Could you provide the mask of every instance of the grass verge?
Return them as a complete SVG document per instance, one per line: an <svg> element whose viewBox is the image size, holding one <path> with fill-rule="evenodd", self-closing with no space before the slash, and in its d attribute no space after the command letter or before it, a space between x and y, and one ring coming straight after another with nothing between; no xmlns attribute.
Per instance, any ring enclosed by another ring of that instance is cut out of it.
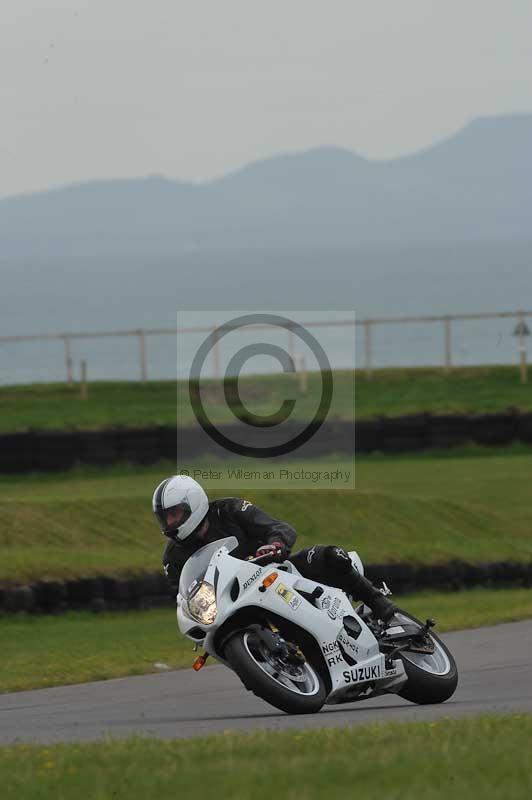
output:
<svg viewBox="0 0 532 800"><path fill-rule="evenodd" d="M30 428L47 429L96 429L114 426L142 427L152 425L175 425L177 415L183 424L192 423L193 419L186 382L153 381L144 383L130 382L97 382L90 384L88 400L80 400L79 386L63 384L41 384L0 387L0 427L3 432L22 431ZM433 413L494 412L513 407L525 410L532 410L532 395L528 385L520 385L518 369L510 366L456 367L450 375L445 375L441 369L427 368L380 369L373 372L372 381L367 381L363 370L355 370L357 419L370 418L381 414L392 416L429 411ZM240 380L242 400L255 413L269 413L295 391L291 376L268 375L244 377ZM331 416L347 419L353 419L352 373L336 371ZM308 419L314 414L316 394L321 391L321 380L318 373L309 373L307 394L298 395L294 418ZM208 397L209 416L216 423L233 421L220 389L211 381L205 381L205 387Z"/></svg>
<svg viewBox="0 0 532 800"><path fill-rule="evenodd" d="M365 562L403 561L433 564L455 558L473 562L512 559L529 561L532 557L532 459L529 451L513 448L507 451L490 451L481 454L469 449L456 454L356 458L356 491L296 488L249 490L243 482L204 482L210 496L239 495L254 501L276 517L292 522L298 531L297 548L321 541L358 549ZM116 467L105 471L83 469L66 474L0 478L0 583L19 583L49 578L64 578L104 574L119 575L159 568L163 542L150 510L153 487L177 466L169 461L147 468ZM352 463L336 461L337 468L352 468ZM318 470L321 462L317 459L308 466Z"/></svg>
<svg viewBox="0 0 532 800"><path fill-rule="evenodd" d="M194 658L191 642L178 634L174 609L160 609L151 611L107 613L97 616L87 612L70 612L62 616L6 616L0 619L0 692L4 692L112 678L158 671L155 663L162 663L174 668L190 666ZM403 607L421 619L432 615L438 622L438 632L532 618L532 592L526 589L504 590L476 589L460 593L438 593L426 592L402 596L396 600Z"/></svg>
<svg viewBox="0 0 532 800"><path fill-rule="evenodd" d="M363 727L282 732L230 733L198 739L161 741L143 738L85 744L63 744L44 747L23 745L0 749L0 777L3 799L64 800L81 797L91 800L174 796L177 787L181 797L195 797L199 792L203 798L246 800L278 797L284 800L313 800L319 798L386 798L390 800L419 797L429 800L467 797L471 800L525 800L532 793L532 770L528 747L532 736L532 715L483 716L430 722L373 724Z"/></svg>

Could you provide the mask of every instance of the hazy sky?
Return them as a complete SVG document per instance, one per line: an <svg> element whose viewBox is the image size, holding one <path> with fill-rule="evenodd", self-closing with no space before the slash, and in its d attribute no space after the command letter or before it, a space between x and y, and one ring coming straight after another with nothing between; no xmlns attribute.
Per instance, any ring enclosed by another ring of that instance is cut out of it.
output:
<svg viewBox="0 0 532 800"><path fill-rule="evenodd" d="M0 33L0 196L98 177L116 177L160 173L183 179L207 179L264 156L326 144L341 145L373 158L386 158L422 147L457 130L474 116L532 110L532 2L528 0L366 0L208 0L3 0Z"/></svg>

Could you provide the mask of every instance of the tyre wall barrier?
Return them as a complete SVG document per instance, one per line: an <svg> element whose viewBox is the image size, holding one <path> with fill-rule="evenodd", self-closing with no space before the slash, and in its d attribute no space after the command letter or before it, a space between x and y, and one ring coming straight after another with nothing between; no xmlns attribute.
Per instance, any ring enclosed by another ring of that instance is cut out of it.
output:
<svg viewBox="0 0 532 800"><path fill-rule="evenodd" d="M5 587L0 590L0 612L11 613L20 611L38 613L58 613L68 610L91 610L95 612L111 610L145 609L158 606L175 604L175 598L163 573L146 573L137 577L119 578L104 576L76 579L63 582L48 580L23 586Z"/></svg>
<svg viewBox="0 0 532 800"><path fill-rule="evenodd" d="M517 438L521 441L528 444L532 444L532 413L517 414Z"/></svg>
<svg viewBox="0 0 532 800"><path fill-rule="evenodd" d="M379 445L383 452L408 452L426 449L428 445L430 418L428 414L422 414L391 418L381 418Z"/></svg>
<svg viewBox="0 0 532 800"><path fill-rule="evenodd" d="M34 468L41 471L50 470L64 470L69 469L74 466L79 456L80 451L79 434L75 432L44 432L33 436L33 456Z"/></svg>
<svg viewBox="0 0 532 800"><path fill-rule="evenodd" d="M33 439L35 435L31 432L26 433L6 434L0 435L0 472L5 473L9 473L28 472L35 469L33 457L34 447Z"/></svg>
<svg viewBox="0 0 532 800"><path fill-rule="evenodd" d="M198 426L179 430L163 426L140 429L119 428L102 431L82 431L60 432L36 431L13 434L0 434L0 473L64 470L79 464L106 466L119 461L145 465L164 459L175 459L179 448L180 458L191 459L216 453L216 446L208 435ZM384 453L407 452L451 447L471 443L488 446L504 446L516 441L532 445L532 413L510 412L478 415L442 415L420 414L354 422L335 420L326 421L305 446L304 455L312 457L328 453L368 453L380 451ZM264 429L258 430L250 426L247 444L265 447ZM288 421L282 428L288 439L297 434L301 427ZM220 428L228 437L232 437L237 428L230 425ZM271 428L272 444L276 443L277 429ZM225 450L220 450L219 457L227 456Z"/></svg>
<svg viewBox="0 0 532 800"><path fill-rule="evenodd" d="M471 417L471 436L474 442L481 445L494 446L511 444L515 439L519 430L516 416L512 414L494 414L490 415L479 415Z"/></svg>
<svg viewBox="0 0 532 800"><path fill-rule="evenodd" d="M25 586L6 587L0 590L0 613L59 613L69 610L89 610L95 613L110 610L145 609L175 605L175 598L163 573L156 572L122 579L104 576L66 581L43 581ZM508 561L473 564L460 561L452 561L444 564L430 565L419 565L404 563L367 565L366 575L378 586L385 580L395 594L431 589L446 591L457 591L476 586L492 588L517 587L532 587L532 562L526 563Z"/></svg>
<svg viewBox="0 0 532 800"><path fill-rule="evenodd" d="M78 461L89 465L102 466L110 465L118 461L120 456L119 438L117 431L88 431L86 432L80 432L78 439L79 448L78 455Z"/></svg>
<svg viewBox="0 0 532 800"><path fill-rule="evenodd" d="M470 417L466 416L448 415L431 416L428 422L427 443L427 447L437 449L458 446L466 443L471 440Z"/></svg>

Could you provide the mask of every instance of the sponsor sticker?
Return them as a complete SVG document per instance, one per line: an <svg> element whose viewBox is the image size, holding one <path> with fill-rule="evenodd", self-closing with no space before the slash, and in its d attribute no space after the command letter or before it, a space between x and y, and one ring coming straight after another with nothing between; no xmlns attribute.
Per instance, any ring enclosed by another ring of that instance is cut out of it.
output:
<svg viewBox="0 0 532 800"><path fill-rule="evenodd" d="M342 675L345 683L348 684L370 681L380 679L382 676L381 664L377 664L370 666L355 667L350 670L343 671Z"/></svg>
<svg viewBox="0 0 532 800"><path fill-rule="evenodd" d="M321 598L320 605L321 608L325 610L329 609L331 604L331 595L326 595L325 597Z"/></svg>
<svg viewBox="0 0 532 800"><path fill-rule="evenodd" d="M336 554L339 557L345 560L350 561L350 558L347 552L341 548L335 548Z"/></svg>
<svg viewBox="0 0 532 800"><path fill-rule="evenodd" d="M340 611L341 601L338 597L336 597L328 611L328 616L334 621L338 615L343 616Z"/></svg>
<svg viewBox="0 0 532 800"><path fill-rule="evenodd" d="M263 570L262 568L259 568L253 575L244 582L243 586L243 590L247 589L261 574Z"/></svg>
<svg viewBox="0 0 532 800"><path fill-rule="evenodd" d="M302 600L292 591L282 584L277 587L276 592L292 609L292 610L296 610L301 604Z"/></svg>
<svg viewBox="0 0 532 800"><path fill-rule="evenodd" d="M338 641L347 651L352 653L355 656L359 654L359 648L357 644L348 636L342 631L338 635Z"/></svg>
<svg viewBox="0 0 532 800"><path fill-rule="evenodd" d="M328 654L333 652L339 649L338 642L336 641L333 641L322 644L322 651L324 654Z"/></svg>

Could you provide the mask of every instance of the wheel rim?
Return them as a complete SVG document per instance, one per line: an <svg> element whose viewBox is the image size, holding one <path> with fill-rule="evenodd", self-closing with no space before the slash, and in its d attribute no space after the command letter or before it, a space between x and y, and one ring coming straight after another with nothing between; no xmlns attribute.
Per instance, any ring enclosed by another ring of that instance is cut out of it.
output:
<svg viewBox="0 0 532 800"><path fill-rule="evenodd" d="M434 653L430 654L426 653L417 653L409 651L402 651L401 655L416 667L434 675L443 676L450 672L451 664L447 655L441 644L429 633L428 636L431 642L434 646ZM413 620L400 613L394 617L400 622L412 624Z"/></svg>
<svg viewBox="0 0 532 800"><path fill-rule="evenodd" d="M248 654L253 661L270 679L289 691L302 696L313 696L319 692L320 684L317 674L307 661L300 665L290 665L274 657L263 643L253 634L246 632L243 638L244 645Z"/></svg>

